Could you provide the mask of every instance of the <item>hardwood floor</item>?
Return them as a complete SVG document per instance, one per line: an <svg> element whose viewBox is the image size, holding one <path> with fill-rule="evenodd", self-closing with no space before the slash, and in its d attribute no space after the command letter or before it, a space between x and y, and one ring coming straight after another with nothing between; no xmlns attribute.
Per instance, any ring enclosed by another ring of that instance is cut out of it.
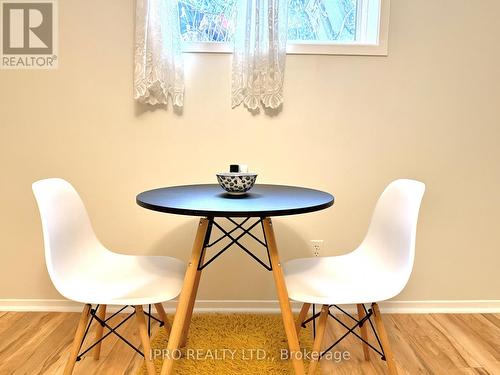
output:
<svg viewBox="0 0 500 375"><path fill-rule="evenodd" d="M500 374L500 314L438 314L404 315L382 315L388 332L398 369L400 374L458 374ZM371 362L365 362L361 344L351 334L336 350L340 351L349 350L353 359L337 364L331 361L322 361L322 368L325 374L387 374L387 366L376 353L371 352ZM327 333L330 339L326 338L324 344L332 343L332 337L337 337L344 332L342 328L330 322ZM370 328L368 337L372 337ZM345 323L349 324L348 320L343 319Z"/></svg>
<svg viewBox="0 0 500 375"><path fill-rule="evenodd" d="M500 314L465 314L461 315L449 314L383 315L390 339L398 368L400 374L434 374L438 375L479 374L500 375ZM0 375L43 374L61 374L69 354L73 336L79 317L77 313L28 313L0 312ZM142 358L112 334L102 345L100 361L94 361L92 353L76 364L74 374L110 374L117 375L121 374L134 375L142 363ZM388 374L385 362L381 361L376 353L371 352L371 362L365 361L362 346L352 334L334 350L340 353L348 351L351 358L337 363L334 359L321 361L322 374L347 374L351 375L380 374ZM323 346L329 345L344 332L343 328L329 319ZM130 319L120 330L135 346L140 342L134 319ZM351 323L345 319L346 325Z"/></svg>

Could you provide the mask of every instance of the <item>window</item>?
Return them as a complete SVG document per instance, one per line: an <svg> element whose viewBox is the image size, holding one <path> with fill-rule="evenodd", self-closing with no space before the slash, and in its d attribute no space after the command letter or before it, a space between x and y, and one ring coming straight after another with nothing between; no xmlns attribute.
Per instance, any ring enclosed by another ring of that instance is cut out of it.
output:
<svg viewBox="0 0 500 375"><path fill-rule="evenodd" d="M358 4L357 0L312 1L296 0L289 1L288 38L290 42L314 41L327 42L354 42L356 38Z"/></svg>
<svg viewBox="0 0 500 375"><path fill-rule="evenodd" d="M288 33L288 53L303 54L342 54L387 55L387 42L389 7L389 0L289 0ZM237 0L178 0L178 9L181 35L185 52L232 52L231 44L234 28L234 19Z"/></svg>
<svg viewBox="0 0 500 375"><path fill-rule="evenodd" d="M234 26L235 6L236 0L178 0L178 7L181 35L183 42L231 42L233 33Z"/></svg>

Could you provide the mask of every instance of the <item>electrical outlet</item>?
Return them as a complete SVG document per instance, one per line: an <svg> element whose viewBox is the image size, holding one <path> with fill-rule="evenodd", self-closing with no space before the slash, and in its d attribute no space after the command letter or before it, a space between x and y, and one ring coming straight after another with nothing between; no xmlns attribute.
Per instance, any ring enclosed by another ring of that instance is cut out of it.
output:
<svg viewBox="0 0 500 375"><path fill-rule="evenodd" d="M323 240L310 240L312 252L315 257L319 257L321 254L322 249L323 245Z"/></svg>

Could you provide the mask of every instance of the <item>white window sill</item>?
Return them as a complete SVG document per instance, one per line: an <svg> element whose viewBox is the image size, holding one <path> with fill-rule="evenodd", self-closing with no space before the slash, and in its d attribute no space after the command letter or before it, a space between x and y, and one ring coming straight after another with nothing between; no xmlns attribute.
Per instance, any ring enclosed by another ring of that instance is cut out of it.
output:
<svg viewBox="0 0 500 375"><path fill-rule="evenodd" d="M289 43L287 46L287 54L298 55L356 55L379 56L388 56L387 43L385 40L384 43L376 44L336 44L326 43L322 44L302 43ZM185 53L225 53L229 54L233 52L232 44L228 43L222 43L206 42L204 43L193 43L185 44L183 51Z"/></svg>

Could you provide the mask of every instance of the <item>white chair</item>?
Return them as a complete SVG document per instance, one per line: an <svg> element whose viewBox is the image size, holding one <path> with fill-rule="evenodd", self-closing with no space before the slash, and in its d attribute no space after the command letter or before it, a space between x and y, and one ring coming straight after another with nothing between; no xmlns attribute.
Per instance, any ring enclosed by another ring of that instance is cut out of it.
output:
<svg viewBox="0 0 500 375"><path fill-rule="evenodd" d="M99 359L101 341L111 333L118 333L108 323L106 317L106 305L134 306L134 311L129 317L135 314L143 349L148 375L156 374L150 353L149 330L146 326L145 315L142 305L155 305L160 320L156 319L167 327L168 323L162 302L174 299L181 291L185 269L184 263L177 259L164 256L134 256L115 253L108 250L99 242L94 233L84 205L75 189L65 180L54 178L35 182L32 187L40 212L43 230L46 263L50 277L56 289L66 298L85 304L77 329L70 356L64 371L65 375L72 374L76 361L81 358L80 350L93 320L98 322L94 346L90 346L95 359ZM103 327L109 328L110 332L103 338ZM120 338L133 347L128 341L118 334ZM147 315L152 318L150 311Z"/></svg>
<svg viewBox="0 0 500 375"><path fill-rule="evenodd" d="M399 294L407 284L412 270L414 261L416 232L419 209L426 186L422 183L412 180L401 179L390 183L377 202L366 237L359 247L348 254L339 256L298 259L287 262L284 266L285 279L290 299L304 303L297 322L297 330L306 322L319 318L313 352L319 353L328 316L332 317L362 340L365 359L369 361L369 348L375 349L386 360L390 374L397 374L397 370L377 303L391 298ZM334 307L345 313L338 305L353 304L357 305L358 319L348 314L355 322L354 327L349 327L335 317L329 310ZM370 325L379 343L379 350L367 341L367 321ZM322 305L321 312L304 321L312 303ZM312 357L309 374L314 373L319 357L329 350L341 340L337 342L318 356ZM363 304L371 302L371 307L368 311ZM360 327L361 337L353 330ZM370 321L373 314L376 329Z"/></svg>

